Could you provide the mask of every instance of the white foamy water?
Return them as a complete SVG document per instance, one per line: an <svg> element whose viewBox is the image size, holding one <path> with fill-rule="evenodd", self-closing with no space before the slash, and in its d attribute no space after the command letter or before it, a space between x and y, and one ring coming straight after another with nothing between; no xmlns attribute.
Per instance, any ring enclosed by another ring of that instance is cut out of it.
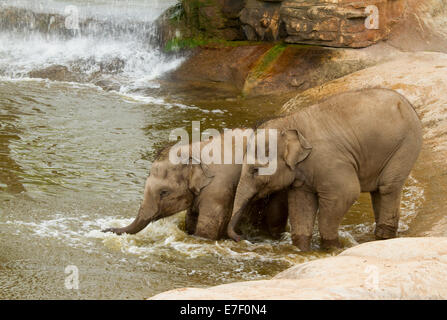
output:
<svg viewBox="0 0 447 320"><path fill-rule="evenodd" d="M120 76L128 79L134 83L133 88L139 88L166 72L179 66L183 59L179 58L167 58L163 53L156 49L147 48L145 44L131 39L116 40L112 39L97 39L93 37L80 37L67 40L55 39L47 39L41 35L34 35L22 38L10 33L1 33L0 38L0 69L4 75L14 78L26 76L29 72L56 65L63 65L72 69L74 64L81 68L88 75L100 71L100 64L119 59L125 63Z"/></svg>
<svg viewBox="0 0 447 320"><path fill-rule="evenodd" d="M151 88L158 86L152 81L165 73L178 67L183 61L182 57L167 56L152 40L157 37L154 21L159 15L177 1L152 1L2 1L0 9L14 7L23 8L27 11L16 13L10 18L12 26L0 31L0 75L12 78L26 78L30 72L54 66L65 66L68 70L81 74L87 83L93 76L95 81L103 79L110 79L119 84L119 92L126 94L138 89ZM64 24L58 23L56 33L49 32L56 24L52 18L53 14L67 18L71 14L65 10L75 5L79 22L90 21L87 25L72 36L67 36ZM48 23L48 33L36 27L36 13L44 14ZM111 73L104 70L108 65L115 69Z"/></svg>
<svg viewBox="0 0 447 320"><path fill-rule="evenodd" d="M291 264L301 258L299 249L290 244L290 234L285 233L280 241L266 240L259 242L252 242L245 240L238 244L230 240L213 241L187 235L183 229L185 212L157 221L148 225L144 230L137 234L133 235L124 234L119 236L112 233L104 233L100 230L111 227L118 227L125 226L131 223L134 219L107 216L94 218L91 214L82 214L75 216L68 216L64 213L55 213L51 218L38 221L8 220L0 224L17 227L16 234L29 233L35 236L60 241L75 248L81 248L88 251L100 240L107 249L120 251L125 254L134 255L143 260L163 255L176 256L181 256L187 259L195 259L202 256L211 256L242 261L282 262ZM288 255L278 254L284 250L289 251Z"/></svg>
<svg viewBox="0 0 447 320"><path fill-rule="evenodd" d="M47 12L63 14L69 6L77 6L80 18L93 16L97 18L106 18L111 17L118 19L137 18L144 21L153 21L159 16L162 11L178 2L177 0L41 0L37 1L23 0L0 0L0 6L10 6L28 9L41 13L47 13Z"/></svg>

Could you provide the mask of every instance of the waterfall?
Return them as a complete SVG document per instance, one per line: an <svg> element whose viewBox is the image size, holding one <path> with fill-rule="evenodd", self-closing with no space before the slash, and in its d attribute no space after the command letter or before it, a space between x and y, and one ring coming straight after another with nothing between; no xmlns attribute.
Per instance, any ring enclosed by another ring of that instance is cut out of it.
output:
<svg viewBox="0 0 447 320"><path fill-rule="evenodd" d="M40 1L2 0L0 4L0 76L9 78L40 77L37 71L54 66L62 67L70 73L67 81L79 80L79 82L97 83L105 80L114 81L116 90L123 92L131 91L146 86L151 86L150 82L166 72L175 68L181 63L182 58L166 55L157 43L158 36L155 22L164 10L178 1L172 0L66 0L58 1L52 0Z"/></svg>

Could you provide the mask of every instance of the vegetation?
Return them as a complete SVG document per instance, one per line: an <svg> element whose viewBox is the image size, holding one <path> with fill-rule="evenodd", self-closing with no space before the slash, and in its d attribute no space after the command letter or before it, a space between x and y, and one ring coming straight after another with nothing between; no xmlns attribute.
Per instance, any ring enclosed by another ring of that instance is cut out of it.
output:
<svg viewBox="0 0 447 320"><path fill-rule="evenodd" d="M255 65L251 70L248 75L245 82L244 87L242 91L242 95L247 95L257 84L261 80L266 76L271 69L287 47L288 45L282 42L280 42L274 46L269 50L262 56L260 58Z"/></svg>
<svg viewBox="0 0 447 320"><path fill-rule="evenodd" d="M182 2L180 2L175 5L171 7L167 10L166 14L168 18L171 23L178 23L186 18L184 7Z"/></svg>
<svg viewBox="0 0 447 320"><path fill-rule="evenodd" d="M174 52L186 49L190 49L203 46L216 48L231 47L235 47L249 45L258 44L262 42L246 41L231 41L225 40L218 38L210 38L203 35L198 36L189 38L176 37L167 41L164 50L167 52Z"/></svg>
<svg viewBox="0 0 447 320"><path fill-rule="evenodd" d="M258 78L262 77L265 73L267 73L270 68L274 63L281 55L286 48L287 48L287 44L286 44L282 42L273 47L262 56L258 61L256 65L252 70L250 73L250 77Z"/></svg>

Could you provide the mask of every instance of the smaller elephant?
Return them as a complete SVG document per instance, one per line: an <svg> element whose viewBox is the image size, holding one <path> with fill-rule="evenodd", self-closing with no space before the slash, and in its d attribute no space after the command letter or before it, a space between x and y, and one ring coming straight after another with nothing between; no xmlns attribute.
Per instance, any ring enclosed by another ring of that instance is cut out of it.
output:
<svg viewBox="0 0 447 320"><path fill-rule="evenodd" d="M134 234L139 232L151 222L170 216L183 210L187 210L185 225L187 233L204 238L215 240L226 237L227 225L231 217L232 208L236 189L242 168L242 164L192 164L191 158L188 164L175 164L170 161L169 156L170 148L165 148L152 165L150 174L146 182L144 192L144 198L136 218L130 225L122 228L111 228L102 231L120 234ZM261 199L245 209L246 223L248 229L251 224L274 238L278 238L285 229L287 222L287 192L279 192L266 199ZM198 142L201 150L209 141ZM234 149L234 141L225 142L221 137L223 148L225 143L231 143ZM189 145L190 155L194 144Z"/></svg>
<svg viewBox="0 0 447 320"><path fill-rule="evenodd" d="M261 165L244 162L238 187L236 193L232 217L228 227L228 235L237 242L241 237L234 231L247 204L275 192L288 190L289 219L293 243L305 252L309 250L316 217L317 216L322 248L339 247L338 228L344 216L362 192L370 192L376 224L375 234L377 239L389 239L397 236L401 195L403 186L417 159L422 145L422 132L421 123L414 109L407 99L395 91L384 89L369 89L339 94L319 103L292 114L271 120L263 124L260 129L276 129L277 151L273 160L276 165L276 171L270 175L260 175Z"/></svg>

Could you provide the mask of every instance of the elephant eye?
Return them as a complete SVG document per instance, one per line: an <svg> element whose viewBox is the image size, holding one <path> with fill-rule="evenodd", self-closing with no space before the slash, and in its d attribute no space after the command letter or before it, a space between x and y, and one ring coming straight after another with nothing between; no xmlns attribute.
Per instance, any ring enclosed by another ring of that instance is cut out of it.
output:
<svg viewBox="0 0 447 320"><path fill-rule="evenodd" d="M251 172L251 173L253 176L257 176L259 173L259 168L257 167L252 167Z"/></svg>
<svg viewBox="0 0 447 320"><path fill-rule="evenodd" d="M161 198L166 197L169 193L169 191L167 190L164 190L160 191L160 196Z"/></svg>

